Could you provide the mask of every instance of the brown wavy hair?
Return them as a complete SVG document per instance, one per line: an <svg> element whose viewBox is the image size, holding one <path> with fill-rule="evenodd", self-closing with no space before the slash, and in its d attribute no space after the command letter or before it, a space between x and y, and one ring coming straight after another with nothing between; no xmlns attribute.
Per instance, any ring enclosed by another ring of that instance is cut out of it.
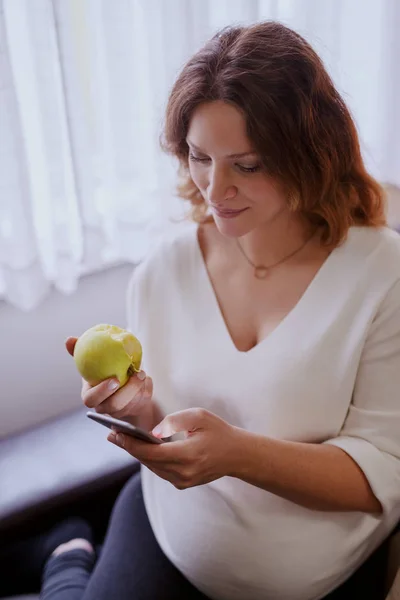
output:
<svg viewBox="0 0 400 600"><path fill-rule="evenodd" d="M246 120L247 134L261 160L265 172L285 185L290 208L301 213L311 223L321 228L322 241L329 245L337 245L344 239L350 226L357 225L377 227L386 224L384 193L380 185L366 170L361 154L357 131L349 111L315 51L300 35L280 23L268 21L248 26L233 26L221 30L187 62L173 86L166 109L165 125L161 141L162 149L180 159L178 195L190 201L192 206L191 215L196 222L207 220L207 208L201 193L190 178L186 138L192 113L200 103L221 100L234 106L241 111Z"/></svg>

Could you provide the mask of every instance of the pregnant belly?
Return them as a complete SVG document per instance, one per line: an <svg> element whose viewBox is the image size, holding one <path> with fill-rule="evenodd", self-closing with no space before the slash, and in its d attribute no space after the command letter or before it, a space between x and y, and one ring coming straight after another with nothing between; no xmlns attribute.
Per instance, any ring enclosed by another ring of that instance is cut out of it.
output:
<svg viewBox="0 0 400 600"><path fill-rule="evenodd" d="M207 485L181 491L143 468L143 488L146 507L153 530L162 549L171 562L199 589L214 600L241 600L248 598L255 600L314 600L321 598L347 578L361 560L360 554L355 554L359 540L360 528L364 530L363 516L355 513L347 515L309 511L236 479L225 478Z"/></svg>

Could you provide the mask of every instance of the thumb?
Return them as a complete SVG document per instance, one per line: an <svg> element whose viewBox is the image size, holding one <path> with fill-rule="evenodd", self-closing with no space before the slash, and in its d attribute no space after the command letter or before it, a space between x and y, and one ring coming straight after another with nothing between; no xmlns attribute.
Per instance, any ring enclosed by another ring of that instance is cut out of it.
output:
<svg viewBox="0 0 400 600"><path fill-rule="evenodd" d="M190 433L195 431L204 427L207 415L208 414L206 410L199 408L192 408L186 410L173 413L164 418L153 430L152 432L155 437L162 438L167 438L179 432L186 432Z"/></svg>
<svg viewBox="0 0 400 600"><path fill-rule="evenodd" d="M65 342L65 345L67 350L72 357L74 353L75 344L76 344L78 338L74 337L68 337Z"/></svg>

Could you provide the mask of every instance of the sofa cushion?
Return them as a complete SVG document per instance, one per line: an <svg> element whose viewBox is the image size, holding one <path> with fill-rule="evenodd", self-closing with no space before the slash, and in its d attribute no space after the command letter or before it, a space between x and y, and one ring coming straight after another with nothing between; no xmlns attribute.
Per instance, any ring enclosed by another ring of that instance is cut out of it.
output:
<svg viewBox="0 0 400 600"><path fill-rule="evenodd" d="M139 467L138 462L126 453L106 440L109 430L85 417L87 410L80 408L22 433L0 441L0 479L1 483L0 506L0 534L12 530L17 525L39 515L55 505L59 506L88 493L104 489L115 481L132 473Z"/></svg>

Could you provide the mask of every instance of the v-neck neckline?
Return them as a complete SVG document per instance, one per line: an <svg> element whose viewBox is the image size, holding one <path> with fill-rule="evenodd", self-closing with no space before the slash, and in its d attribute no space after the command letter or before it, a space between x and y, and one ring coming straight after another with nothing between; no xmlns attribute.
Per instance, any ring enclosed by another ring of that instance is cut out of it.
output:
<svg viewBox="0 0 400 600"><path fill-rule="evenodd" d="M293 307L283 318L274 329L252 347L247 350L240 350L234 342L224 317L202 253L199 240L199 226L196 225L194 233L195 259L199 265L200 276L204 282L205 293L209 297L215 313L217 322L233 351L243 357L252 355L260 348L270 345L275 338L285 333L289 328L292 332L291 325L298 315L301 317L302 312L316 301L318 293L321 289L327 291L329 287L329 273L334 266L342 257L342 252L346 250L348 245L352 227L347 238L343 243L333 249L323 262L299 299Z"/></svg>

